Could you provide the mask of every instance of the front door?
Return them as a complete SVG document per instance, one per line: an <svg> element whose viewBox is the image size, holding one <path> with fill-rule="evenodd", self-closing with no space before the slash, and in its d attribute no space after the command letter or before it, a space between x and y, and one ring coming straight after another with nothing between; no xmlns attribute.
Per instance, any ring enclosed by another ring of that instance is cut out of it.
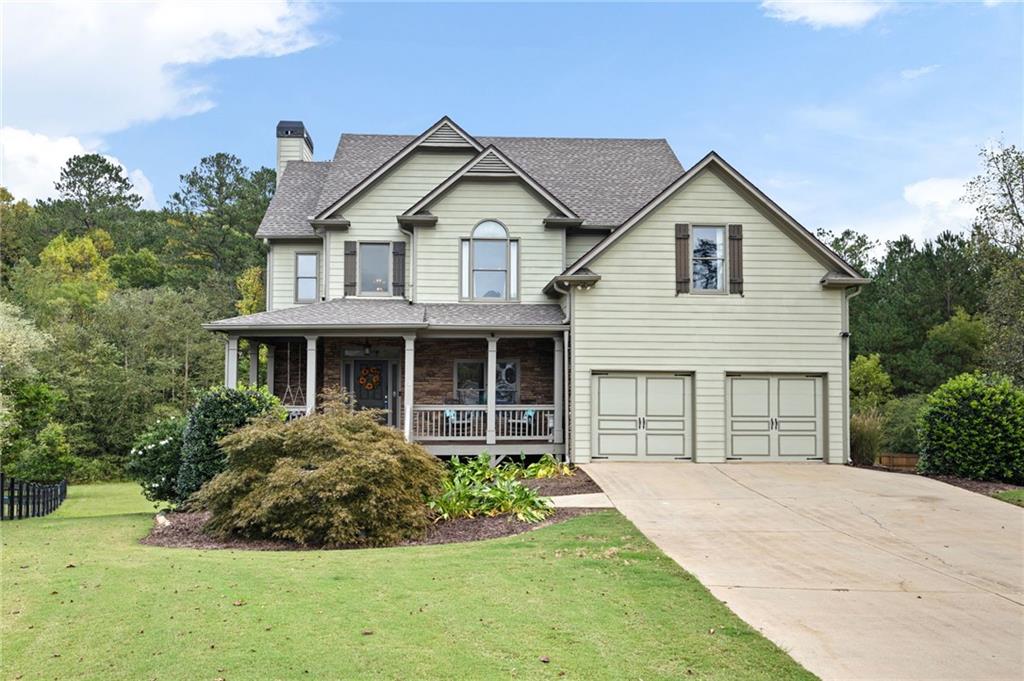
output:
<svg viewBox="0 0 1024 681"><path fill-rule="evenodd" d="M353 364L353 387L352 392L358 408L369 409L378 409L387 411L389 414L385 421L390 423L390 399L389 362L385 360L367 359L356 359Z"/></svg>

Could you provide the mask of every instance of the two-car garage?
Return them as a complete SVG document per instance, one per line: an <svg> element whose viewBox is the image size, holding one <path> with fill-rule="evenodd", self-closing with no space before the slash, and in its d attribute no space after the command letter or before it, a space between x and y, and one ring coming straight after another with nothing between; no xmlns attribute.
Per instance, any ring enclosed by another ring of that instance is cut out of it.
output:
<svg viewBox="0 0 1024 681"><path fill-rule="evenodd" d="M649 373L593 372L592 459L692 460L696 440L694 431L695 413L701 406L693 388L694 375L687 373L653 372ZM747 461L820 460L824 458L824 438L823 377L818 375L741 373L724 375L725 409L715 408L722 417L726 459ZM704 416L700 423L716 423L718 419Z"/></svg>

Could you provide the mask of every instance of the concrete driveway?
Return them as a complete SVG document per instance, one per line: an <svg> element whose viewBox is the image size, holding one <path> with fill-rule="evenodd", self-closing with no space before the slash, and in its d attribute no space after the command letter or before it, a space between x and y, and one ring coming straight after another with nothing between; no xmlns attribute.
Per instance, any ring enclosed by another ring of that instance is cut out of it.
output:
<svg viewBox="0 0 1024 681"><path fill-rule="evenodd" d="M1024 679L1024 509L938 482L914 476L816 464L601 463L584 466L623 514L737 614L823 679Z"/></svg>

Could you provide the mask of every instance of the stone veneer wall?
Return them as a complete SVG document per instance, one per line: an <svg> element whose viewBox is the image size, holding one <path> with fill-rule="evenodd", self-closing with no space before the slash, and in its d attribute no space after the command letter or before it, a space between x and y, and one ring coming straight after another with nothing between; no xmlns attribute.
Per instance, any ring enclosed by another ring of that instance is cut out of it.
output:
<svg viewBox="0 0 1024 681"><path fill-rule="evenodd" d="M457 360L487 360L487 342L482 339L417 339L415 352L414 399L416 404L443 404L445 399L454 397L454 365ZM539 404L552 404L554 399L554 364L553 339L515 339L498 339L497 352L499 360L519 360L520 399Z"/></svg>

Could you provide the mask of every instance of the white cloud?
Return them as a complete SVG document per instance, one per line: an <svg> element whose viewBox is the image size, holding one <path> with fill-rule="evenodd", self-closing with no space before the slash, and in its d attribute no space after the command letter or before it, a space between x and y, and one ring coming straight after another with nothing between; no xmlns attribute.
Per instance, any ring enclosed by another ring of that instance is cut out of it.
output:
<svg viewBox="0 0 1024 681"><path fill-rule="evenodd" d="M49 197L54 194L54 185L65 162L71 156L97 152L97 147L84 143L75 136L49 137L45 135L11 127L2 127L0 131L0 185L7 187L16 198L32 200ZM132 182L137 193L142 196L145 208L156 208L157 204L151 182L140 169L129 169L115 157L104 154L105 158L120 166Z"/></svg>
<svg viewBox="0 0 1024 681"><path fill-rule="evenodd" d="M904 80L914 80L920 78L933 72L939 68L939 64L932 64L916 68L900 70L900 77Z"/></svg>
<svg viewBox="0 0 1024 681"><path fill-rule="evenodd" d="M5 96L4 115L6 124L51 135L98 134L120 130L137 123L191 114L212 108L214 100L207 83L188 69L220 60L248 57L279 56L304 49L316 43L310 27L315 16L309 5L278 0L271 2L222 2L210 3L165 1L154 3L7 3L4 9Z"/></svg>
<svg viewBox="0 0 1024 681"><path fill-rule="evenodd" d="M2 180L17 197L40 198L50 196L60 167L70 156L104 149L102 135L145 122L188 115L208 110L216 104L213 91L195 69L216 61L247 57L274 57L302 50L316 43L311 26L317 15L309 4L285 0L258 2L207 2L165 0L148 3L76 2L5 3L3 9L3 121ZM126 171L148 206L155 206L152 186L141 169Z"/></svg>
<svg viewBox="0 0 1024 681"><path fill-rule="evenodd" d="M768 16L786 22L802 22L810 25L815 29L836 27L847 28L860 28L890 9L892 5L888 3L869 0L764 0L760 5Z"/></svg>
<svg viewBox="0 0 1024 681"><path fill-rule="evenodd" d="M929 178L904 186L903 199L929 222L933 224L940 230L948 228L958 229L967 226L975 216L975 208L961 199L967 178Z"/></svg>
<svg viewBox="0 0 1024 681"><path fill-rule="evenodd" d="M918 181L904 186L901 200L877 205L854 220L837 223L867 234L884 242L906 235L920 243L926 239L933 239L944 230L963 231L970 227L975 217L975 207L960 200L963 195L966 178L936 177Z"/></svg>

